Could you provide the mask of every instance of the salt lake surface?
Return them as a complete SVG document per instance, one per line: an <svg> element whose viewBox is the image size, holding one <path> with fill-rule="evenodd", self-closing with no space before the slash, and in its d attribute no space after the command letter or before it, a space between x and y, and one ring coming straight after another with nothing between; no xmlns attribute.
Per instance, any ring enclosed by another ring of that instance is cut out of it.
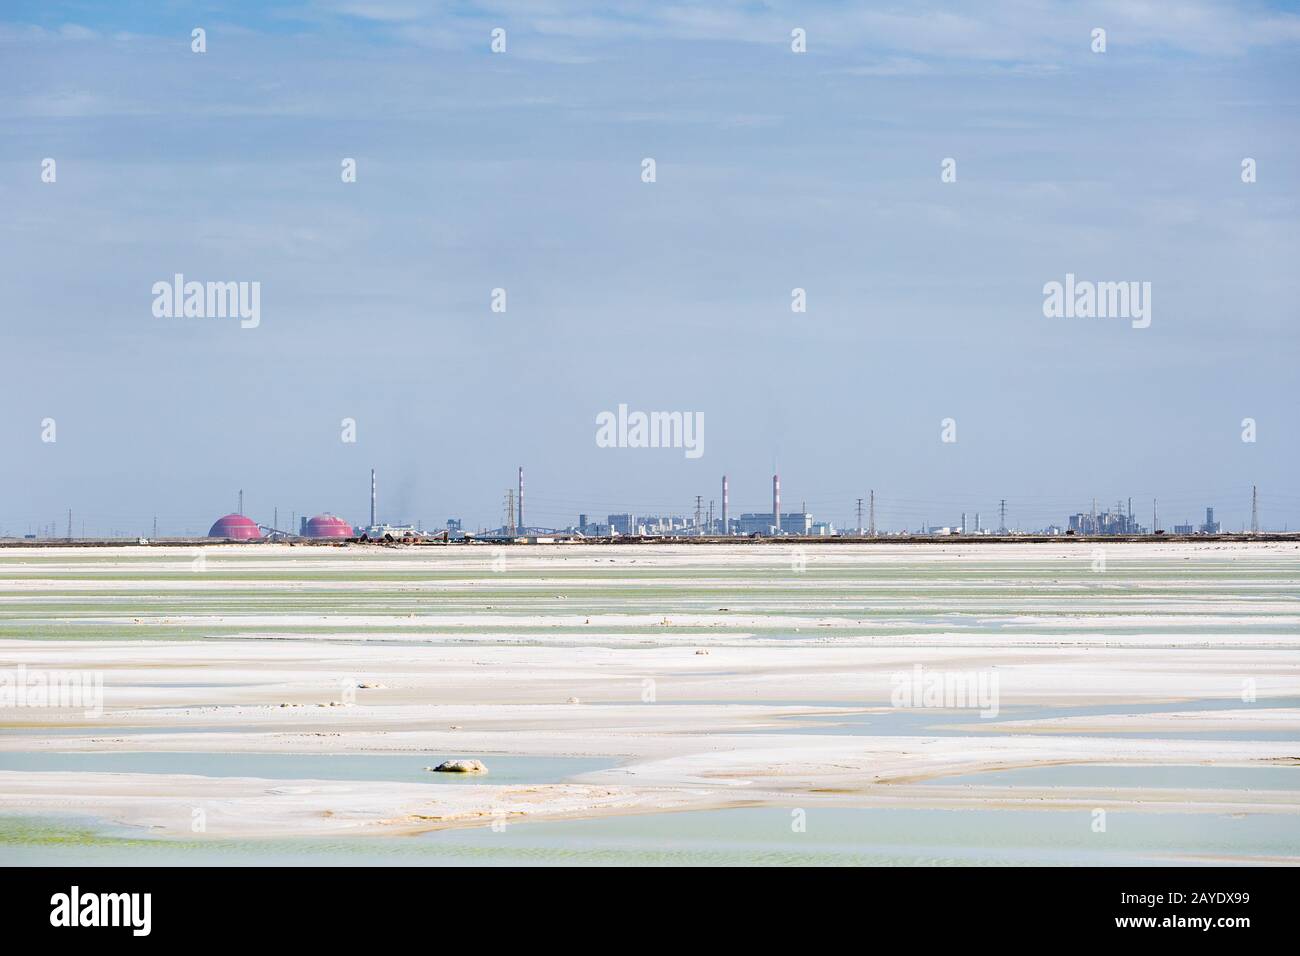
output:
<svg viewBox="0 0 1300 956"><path fill-rule="evenodd" d="M0 707L0 858L11 863L261 862L498 863L1293 863L1300 859L1300 551L1295 544L1107 544L1105 572L1093 572L1092 545L719 546L432 548L238 546L198 548L0 549L0 674L96 674L103 684L102 715L77 707ZM899 703L899 688L916 677L996 692L997 716L945 700ZM472 779L423 769L451 756L483 759L490 773Z"/></svg>

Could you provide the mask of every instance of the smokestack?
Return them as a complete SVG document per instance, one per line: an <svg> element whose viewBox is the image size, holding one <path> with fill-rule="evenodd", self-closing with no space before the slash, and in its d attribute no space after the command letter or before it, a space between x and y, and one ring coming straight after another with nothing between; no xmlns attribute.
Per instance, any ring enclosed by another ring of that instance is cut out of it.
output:
<svg viewBox="0 0 1300 956"><path fill-rule="evenodd" d="M722 478L721 533L725 535L729 534L728 522L729 506L729 488L728 479L725 474Z"/></svg>
<svg viewBox="0 0 1300 956"><path fill-rule="evenodd" d="M238 513L242 516L244 512L243 497L243 491L242 488L239 492L239 504Z"/></svg>
<svg viewBox="0 0 1300 956"><path fill-rule="evenodd" d="M779 474L774 474L773 479L773 509L774 525L776 533L779 534L781 530L780 491L780 483Z"/></svg>
<svg viewBox="0 0 1300 956"><path fill-rule="evenodd" d="M522 533L524 528L524 478L522 465L518 467L518 518L517 522L520 533Z"/></svg>
<svg viewBox="0 0 1300 956"><path fill-rule="evenodd" d="M376 516L376 503L377 499L376 478L376 472L372 467L371 474L370 526L373 527L377 525Z"/></svg>

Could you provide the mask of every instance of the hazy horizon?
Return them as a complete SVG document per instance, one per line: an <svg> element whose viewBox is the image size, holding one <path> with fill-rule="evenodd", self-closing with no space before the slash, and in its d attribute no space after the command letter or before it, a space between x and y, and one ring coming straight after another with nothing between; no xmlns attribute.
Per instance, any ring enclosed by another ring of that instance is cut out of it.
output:
<svg viewBox="0 0 1300 956"><path fill-rule="evenodd" d="M855 524L854 501L875 488L880 528L956 523L963 511L993 526L1003 497L1010 524L1033 529L1130 496L1144 525L1158 496L1162 526L1202 521L1209 505L1228 531L1248 523L1251 485L1259 485L1262 528L1300 527L1297 296L1300 15L1295 4L1191 2L1172 8L998 0L979 9L936 3L856 10L835 4L594 5L566 0L435 5L329 2L93 6L19 1L0 11L0 175L7 301L0 534L86 521L87 531L200 533L238 503L259 520L330 511L360 525L368 516L370 467L379 470L380 519L497 526L518 465L526 468L526 522L551 528L619 512L689 514L730 476L732 514L770 509L772 469L781 471L784 509ZM598 447L596 417L620 406L703 415L703 451ZM155 317L153 286L178 274L199 282L260 282L260 320ZM1044 285L1066 280L1151 283L1149 328L1122 318L1045 318ZM791 51L793 28L806 29L807 53ZM206 53L191 52L193 28L206 30ZM1105 53L1090 50L1093 28L1106 29ZM806 290L807 312L791 312L794 288ZM508 290L507 311L491 311L495 288ZM341 181L342 160L356 159L356 182ZM956 159L956 182L940 181L944 159ZM656 159L656 181L642 182L643 158ZM506 52L489 49L496 27L506 30ZM1245 158L1257 162L1257 182L1241 181ZM946 418L955 419L957 442L940 441ZM343 419L355 420L356 442L341 441ZM57 161L56 181L41 181L45 158Z"/></svg>

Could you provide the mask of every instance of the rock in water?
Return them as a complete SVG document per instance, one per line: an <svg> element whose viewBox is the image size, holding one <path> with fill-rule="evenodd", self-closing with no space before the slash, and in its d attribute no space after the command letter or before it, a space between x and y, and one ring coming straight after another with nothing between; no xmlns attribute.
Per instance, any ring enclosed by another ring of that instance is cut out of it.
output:
<svg viewBox="0 0 1300 956"><path fill-rule="evenodd" d="M465 773L486 773L487 769L484 763L478 760L470 759L459 759L457 760L447 760L435 767L425 769L434 772Z"/></svg>

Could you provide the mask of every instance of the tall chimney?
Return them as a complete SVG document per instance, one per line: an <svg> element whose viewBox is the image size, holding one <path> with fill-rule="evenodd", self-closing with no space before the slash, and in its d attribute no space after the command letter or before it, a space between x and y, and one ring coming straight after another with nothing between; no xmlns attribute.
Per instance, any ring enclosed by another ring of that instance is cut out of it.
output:
<svg viewBox="0 0 1300 956"><path fill-rule="evenodd" d="M377 497L376 486L376 472L372 467L371 474L371 491L370 514L370 527L376 526L376 501Z"/></svg>
<svg viewBox="0 0 1300 956"><path fill-rule="evenodd" d="M725 474L722 478L721 532L724 535L729 534L728 518L729 510L729 488L728 479Z"/></svg>
<svg viewBox="0 0 1300 956"><path fill-rule="evenodd" d="M775 532L779 534L781 530L780 493L780 481L779 474L774 474L773 479L773 512Z"/></svg>
<svg viewBox="0 0 1300 956"><path fill-rule="evenodd" d="M519 528L519 532L523 534L524 524L524 477L522 465L518 467L518 516L517 523Z"/></svg>

